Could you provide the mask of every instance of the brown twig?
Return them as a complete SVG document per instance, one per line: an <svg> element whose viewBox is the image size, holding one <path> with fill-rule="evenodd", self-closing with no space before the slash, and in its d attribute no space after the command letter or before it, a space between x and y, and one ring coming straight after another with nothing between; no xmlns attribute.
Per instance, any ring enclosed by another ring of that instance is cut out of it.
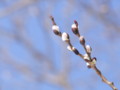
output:
<svg viewBox="0 0 120 90"><path fill-rule="evenodd" d="M96 72L102 79L102 81L110 86L113 90L117 90L117 89L114 85L114 83L109 81L104 77L99 69L95 66L93 68Z"/></svg>
<svg viewBox="0 0 120 90"><path fill-rule="evenodd" d="M50 18L52 20L53 26L52 28L54 33L55 34L61 37L63 41L67 43L68 45L67 49L73 52L77 55L81 57L86 63L89 69L90 68L91 68L96 71L97 75L99 75L104 83L108 84L113 90L117 90L117 89L114 85L114 83L109 81L105 78L101 72L96 66L96 58L94 57L93 59L91 56L92 48L88 45L85 44L85 40L83 36L81 36L78 29L80 29L78 27L78 23L75 19L73 26L72 24L72 30L75 35L78 36L79 40L80 40L80 44L82 45L86 52L86 53L87 54L83 55L80 53L79 52L75 47L74 48L70 41L70 37L69 34L65 33L66 32L62 33L59 31L59 28L56 23L53 17L51 15Z"/></svg>

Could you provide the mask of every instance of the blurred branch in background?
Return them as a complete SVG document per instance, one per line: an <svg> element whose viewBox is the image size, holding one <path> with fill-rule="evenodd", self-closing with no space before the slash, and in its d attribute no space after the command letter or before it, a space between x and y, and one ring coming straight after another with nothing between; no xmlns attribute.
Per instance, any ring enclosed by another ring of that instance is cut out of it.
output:
<svg viewBox="0 0 120 90"><path fill-rule="evenodd" d="M2 10L1 9L0 16L0 17L4 17L9 15L17 11L25 8L31 5L32 4L36 3L38 0L19 0L17 1L11 5L7 7ZM6 0L6 2L7 2L7 1Z"/></svg>
<svg viewBox="0 0 120 90"><path fill-rule="evenodd" d="M78 20L80 24L81 32L85 34L87 39L93 42L93 45L90 41L90 43L94 49L93 52L101 61L97 61L100 63L98 67L102 70L106 77L107 75L108 79L115 80L117 85L119 80L119 76L120 72L115 70L119 69L115 66L119 65L118 58L120 58L118 49L120 44L117 40L119 37L120 26L119 5L119 1L105 0L98 1L98 0L89 1L79 0L49 0L51 1L45 0L1 0L0 3L0 62L0 74L1 72L0 78L1 82L0 83L0 88L3 90L14 90L18 89L23 90L59 90L63 89L68 90L100 90L98 84L101 83L96 76L85 70L87 70L83 63L76 57L64 49L66 45L61 42L56 36L56 39L51 31L51 23L49 19L49 15L53 14L57 18L58 22L62 29L71 34L69 27L74 19ZM75 42L75 38L72 39L74 45L79 48L84 53L83 49L78 46ZM110 71L115 71L113 75L108 75ZM108 88L103 83L103 89L108 89ZM101 59L105 57L105 60ZM109 64L107 63L109 59ZM112 70L110 69L112 65ZM92 78L87 78L88 76ZM111 40L111 42L108 41ZM87 83L92 82L93 83Z"/></svg>
<svg viewBox="0 0 120 90"><path fill-rule="evenodd" d="M98 18L103 25L104 25L106 30L111 30L109 31L113 30L117 31L119 33L120 32L120 28L119 23L120 17L118 13L117 15L118 11L116 13L115 11L112 7L112 1L110 0L106 0L102 2L100 2L96 0L94 0L96 5L95 6L99 7L97 9L89 4L90 3L87 4L81 1L80 4L80 9L81 7L88 13L92 15L90 16L95 16L95 18Z"/></svg>

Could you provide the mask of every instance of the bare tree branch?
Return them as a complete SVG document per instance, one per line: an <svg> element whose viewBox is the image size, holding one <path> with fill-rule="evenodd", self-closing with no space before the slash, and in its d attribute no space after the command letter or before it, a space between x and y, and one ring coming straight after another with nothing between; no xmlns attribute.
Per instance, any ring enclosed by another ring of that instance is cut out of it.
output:
<svg viewBox="0 0 120 90"><path fill-rule="evenodd" d="M68 34L64 32L65 33L60 32L59 28L56 23L53 17L51 15L50 19L52 20L53 26L52 28L54 33L62 38L62 40L68 44L68 45L67 49L74 52L74 53L82 58L86 63L89 69L90 68L91 68L96 71L97 74L101 77L102 81L109 85L113 90L117 90L117 89L114 85L114 83L109 81L103 76L101 72L96 66L96 58L94 57L95 58L91 58L91 53L92 49L89 45L85 45L85 40L83 36L81 36L78 30L79 28L78 29L78 25L77 21L74 21L74 24L72 26L72 30L75 35L78 36L79 40L80 39L81 46L82 45L86 52L86 53L87 54L83 55L80 53L79 52L75 47L74 48L70 41L70 37L69 34Z"/></svg>

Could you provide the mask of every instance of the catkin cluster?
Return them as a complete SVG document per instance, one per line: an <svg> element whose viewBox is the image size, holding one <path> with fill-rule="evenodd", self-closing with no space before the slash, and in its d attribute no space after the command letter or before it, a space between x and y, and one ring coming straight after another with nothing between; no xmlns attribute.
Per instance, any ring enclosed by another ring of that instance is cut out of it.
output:
<svg viewBox="0 0 120 90"><path fill-rule="evenodd" d="M73 33L77 36L80 42L80 43L83 47L86 53L87 54L82 55L71 43L69 34L65 32L62 33L59 28L59 27L55 22L53 17L51 17L51 18L53 22L52 31L53 29L54 34L55 34L61 37L62 41L66 42L68 44L67 48L68 50L73 52L77 55L84 59L86 62L87 67L90 68L94 66L95 64L96 66L96 57L91 58L92 47L91 49L90 45L86 45L86 42L84 36L81 36L79 30L78 22L75 20L73 24L71 25L71 29Z"/></svg>
<svg viewBox="0 0 120 90"><path fill-rule="evenodd" d="M96 60L97 62L96 57L91 57L91 55L92 49L90 45L86 45L86 42L84 36L81 36L80 32L79 31L79 26L77 21L75 20L71 27L72 32L78 37L80 43L83 47L86 53L84 55L79 52L71 43L69 34L65 32L62 33L59 28L59 27L54 20L54 19L51 15L50 19L51 18L53 24L52 29L55 35L60 36L62 40L63 41L67 43L68 44L67 48L68 50L73 52L77 55L79 56L85 61L88 68L92 68L97 74L98 75L99 75L103 82L110 86L113 90L117 90L117 89L114 85L114 83L109 81L105 78L101 72L96 66Z"/></svg>

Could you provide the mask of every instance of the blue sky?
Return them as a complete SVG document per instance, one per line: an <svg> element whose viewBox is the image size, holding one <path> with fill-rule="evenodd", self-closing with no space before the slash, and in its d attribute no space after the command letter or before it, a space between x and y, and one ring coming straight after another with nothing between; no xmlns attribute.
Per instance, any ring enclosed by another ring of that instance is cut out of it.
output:
<svg viewBox="0 0 120 90"><path fill-rule="evenodd" d="M119 59L120 57L119 52L120 54L119 30L117 30L111 24L112 21L119 26L120 21L119 10L120 8L118 0L115 0L108 3L109 7L108 12L101 14L99 10L102 5L106 5L104 1L98 1L98 5L94 0L93 1L85 0L87 1L77 0L73 1L65 0L53 0L51 1L46 0L42 1L39 1L17 10L9 13L5 16L1 16L1 11L0 14L0 28L1 26L0 35L0 50L1 48L0 57L0 88L3 90L67 90L64 86L50 82L45 79L41 79L43 74L44 77L50 74L55 75L60 73L65 70L66 64L67 62L70 66L70 70L66 78L71 86L73 90L110 90L111 88L107 85L101 81L100 77L92 70L87 68L85 63L82 59L66 49L66 43L62 42L61 38L53 34L52 29L51 31L52 24L49 18L50 15L53 15L56 21L60 28L61 32L65 32L69 33L72 44L83 54L85 54L84 50L80 44L78 38L73 34L71 30L71 26L74 20L78 21L80 29L80 33L85 37L86 41L92 48L92 56L97 57L97 65L107 79L114 82L115 85L119 90L120 86L120 78L119 80L120 73L119 69L120 63ZM7 2L1 2L0 7L0 11L5 10L18 1L12 0ZM53 63L54 70L50 68L46 69L46 64L44 60L48 60ZM87 5L91 7L97 11L90 13L88 9L83 5ZM38 58L33 54L34 50L39 53L45 57ZM115 15L110 13L109 9L115 12ZM27 45L22 39L28 41ZM99 18L99 14L103 19Z"/></svg>

